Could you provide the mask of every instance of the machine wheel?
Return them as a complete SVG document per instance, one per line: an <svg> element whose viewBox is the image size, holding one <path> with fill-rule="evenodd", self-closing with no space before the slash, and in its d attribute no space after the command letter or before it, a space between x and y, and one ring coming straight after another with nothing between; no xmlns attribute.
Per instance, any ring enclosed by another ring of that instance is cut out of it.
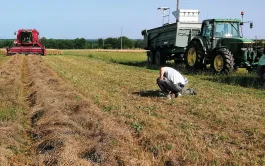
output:
<svg viewBox="0 0 265 166"><path fill-rule="evenodd" d="M180 60L174 60L174 63L177 65L181 64L183 62Z"/></svg>
<svg viewBox="0 0 265 166"><path fill-rule="evenodd" d="M213 58L211 63L211 67L214 71L214 72L218 73L231 74L234 68L234 63L233 56L229 50L225 48L223 48L218 50L214 53Z"/></svg>
<svg viewBox="0 0 265 166"><path fill-rule="evenodd" d="M262 66L258 74L259 74L260 78L264 81L265 81L265 66Z"/></svg>
<svg viewBox="0 0 265 166"><path fill-rule="evenodd" d="M265 68L263 68L263 70L261 74L261 78L264 82L265 80Z"/></svg>
<svg viewBox="0 0 265 166"><path fill-rule="evenodd" d="M147 60L148 64L154 64L155 62L155 60L154 55L152 51L147 51Z"/></svg>
<svg viewBox="0 0 265 166"><path fill-rule="evenodd" d="M161 51L157 51L155 55L155 61L156 65L160 66L161 65L165 64L166 62L165 58L164 57L160 52Z"/></svg>
<svg viewBox="0 0 265 166"><path fill-rule="evenodd" d="M184 56L184 60L187 68L190 69L202 69L205 65L202 64L202 60L204 53L203 54L203 49L200 43L199 43L195 41L191 42L190 42L185 52Z"/></svg>
<svg viewBox="0 0 265 166"><path fill-rule="evenodd" d="M174 63L177 65L183 63L184 59L184 54L177 54L176 57L177 55L177 59L174 59Z"/></svg>

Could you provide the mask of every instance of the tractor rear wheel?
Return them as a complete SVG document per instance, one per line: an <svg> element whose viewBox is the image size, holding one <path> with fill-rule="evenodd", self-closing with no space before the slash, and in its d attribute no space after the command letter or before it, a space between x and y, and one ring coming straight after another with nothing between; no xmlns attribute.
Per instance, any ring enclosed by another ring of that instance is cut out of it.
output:
<svg viewBox="0 0 265 166"><path fill-rule="evenodd" d="M155 61L156 65L160 66L161 65L165 64L166 62L165 57L164 59L163 53L162 55L160 51L157 51L155 55Z"/></svg>
<svg viewBox="0 0 265 166"><path fill-rule="evenodd" d="M152 51L147 51L147 60L148 64L154 64L155 62L155 60L154 55Z"/></svg>
<svg viewBox="0 0 265 166"><path fill-rule="evenodd" d="M234 67L234 63L233 56L229 50L225 48L220 49L216 50L213 56L211 64L211 68L215 71L214 72L218 73L231 74L233 71Z"/></svg>
<svg viewBox="0 0 265 166"><path fill-rule="evenodd" d="M202 61L204 54L203 49L200 43L193 41L194 42L190 42L185 52L184 56L184 60L187 68L190 69L200 69L204 68L205 65L203 65Z"/></svg>

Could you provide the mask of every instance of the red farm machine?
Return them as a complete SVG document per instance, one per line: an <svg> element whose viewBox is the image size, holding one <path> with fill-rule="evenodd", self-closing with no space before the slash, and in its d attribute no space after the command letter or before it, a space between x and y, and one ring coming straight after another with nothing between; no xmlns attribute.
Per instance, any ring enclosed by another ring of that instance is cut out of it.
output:
<svg viewBox="0 0 265 166"><path fill-rule="evenodd" d="M26 54L24 55L33 54L46 56L46 50L44 46L42 44L39 38L39 32L35 29L21 29L17 31L19 32L15 32L15 34L17 37L14 42L14 46L6 48L6 55L8 56L18 54Z"/></svg>

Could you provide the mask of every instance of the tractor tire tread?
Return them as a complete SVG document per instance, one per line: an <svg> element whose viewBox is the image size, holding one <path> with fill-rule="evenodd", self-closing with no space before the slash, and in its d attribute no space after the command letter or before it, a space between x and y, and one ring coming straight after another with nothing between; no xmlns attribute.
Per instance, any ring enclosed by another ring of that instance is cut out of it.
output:
<svg viewBox="0 0 265 166"><path fill-rule="evenodd" d="M228 75L232 73L234 69L234 59L232 54L229 50L225 48L223 48L216 50L215 56L216 55L221 55L224 59L224 69L220 72L223 73Z"/></svg>

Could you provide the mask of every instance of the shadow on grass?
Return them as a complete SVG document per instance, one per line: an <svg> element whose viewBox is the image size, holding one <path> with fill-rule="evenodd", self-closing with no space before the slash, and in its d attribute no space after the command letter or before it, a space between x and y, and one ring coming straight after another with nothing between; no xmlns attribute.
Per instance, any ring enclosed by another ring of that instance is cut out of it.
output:
<svg viewBox="0 0 265 166"><path fill-rule="evenodd" d="M142 61L144 62L124 62L112 61L110 62L115 63L128 66L140 67L149 69L154 70L158 70L159 68L159 66L155 65L150 65L146 62Z"/></svg>
<svg viewBox="0 0 265 166"><path fill-rule="evenodd" d="M141 67L153 70L159 70L161 66L159 66L155 64L149 64L145 61L139 62L121 62L113 60L110 61L113 63L117 63L123 65L138 67ZM171 62L165 64L162 66L165 66L174 68L180 71L184 70L186 68L181 64L177 64L177 65L173 63L169 63Z"/></svg>
<svg viewBox="0 0 265 166"><path fill-rule="evenodd" d="M224 84L240 86L248 88L263 89L265 89L265 82L262 81L259 77L251 75L237 76L238 75L231 76L227 76L221 75L223 76L219 76L207 78L201 78L202 80L206 80L219 83L224 83Z"/></svg>
<svg viewBox="0 0 265 166"><path fill-rule="evenodd" d="M171 62L169 62L163 65L164 66L170 67L174 68L182 73L182 74L187 75L214 75L212 69L208 68L200 70L189 70L187 69L185 64L184 63L180 63L176 64ZM151 65L146 62L147 61L137 62L121 62L113 60L111 60L112 63L116 63L118 64L130 66L141 67L153 70L158 70L163 66L159 66L155 64Z"/></svg>
<svg viewBox="0 0 265 166"><path fill-rule="evenodd" d="M196 76L214 76L215 74L211 68L202 69L196 70L190 70L184 67L180 69L181 73L185 75Z"/></svg>
<svg viewBox="0 0 265 166"><path fill-rule="evenodd" d="M144 91L134 92L131 94L136 95L143 97L160 97L159 92L161 91L159 90L148 90Z"/></svg>

